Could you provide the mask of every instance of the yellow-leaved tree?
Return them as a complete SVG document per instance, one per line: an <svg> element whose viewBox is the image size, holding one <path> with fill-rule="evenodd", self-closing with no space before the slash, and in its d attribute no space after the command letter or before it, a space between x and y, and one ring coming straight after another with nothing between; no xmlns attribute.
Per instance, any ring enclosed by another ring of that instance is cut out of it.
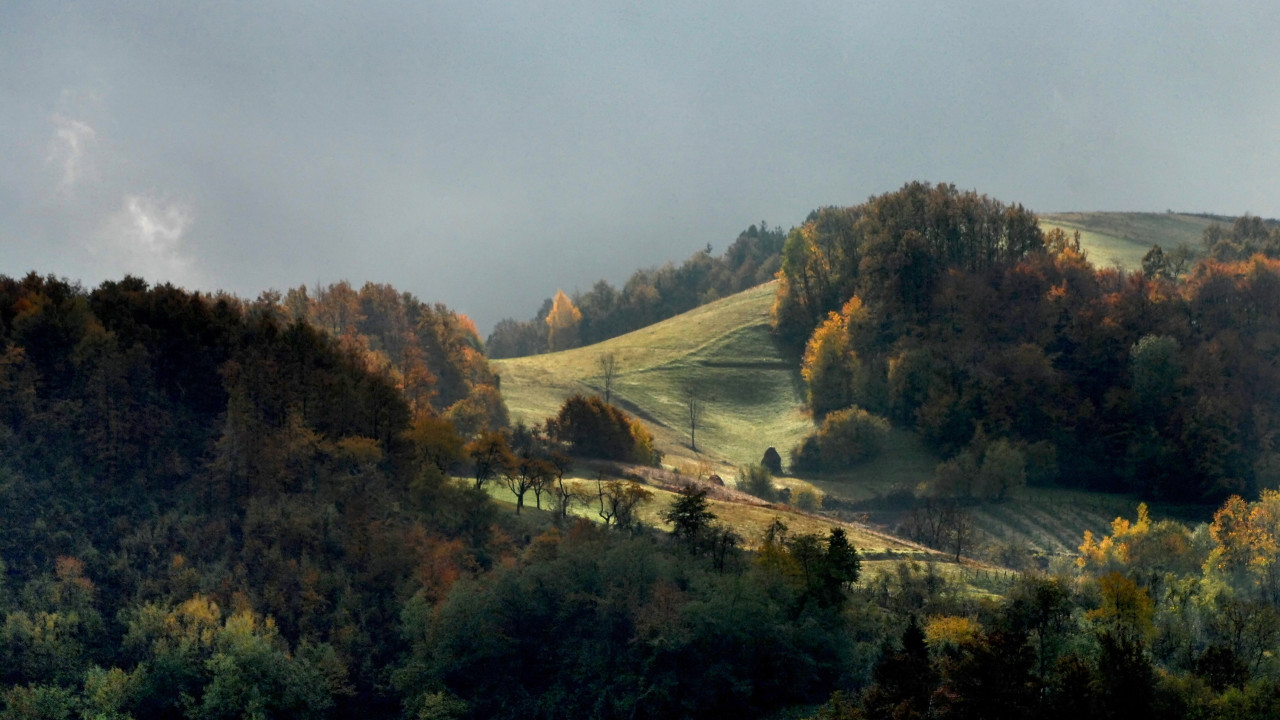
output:
<svg viewBox="0 0 1280 720"><path fill-rule="evenodd" d="M861 300L855 295L845 304L840 313L831 312L826 319L814 332L807 343L803 359L802 374L807 384L809 405L816 419L820 419L830 412L850 406L856 401L859 365L857 356L849 342L848 329L850 321L859 318L864 312Z"/></svg>
<svg viewBox="0 0 1280 720"><path fill-rule="evenodd" d="M552 352L574 348L579 345L578 327L582 317L582 313L562 290L558 290L553 300L553 306L546 319L548 327L548 348Z"/></svg>
<svg viewBox="0 0 1280 720"><path fill-rule="evenodd" d="M1206 570L1219 572L1234 585L1275 605L1280 605L1280 490L1263 490L1258 501L1248 502L1237 496L1230 497L1217 512L1209 529L1215 544L1205 564Z"/></svg>

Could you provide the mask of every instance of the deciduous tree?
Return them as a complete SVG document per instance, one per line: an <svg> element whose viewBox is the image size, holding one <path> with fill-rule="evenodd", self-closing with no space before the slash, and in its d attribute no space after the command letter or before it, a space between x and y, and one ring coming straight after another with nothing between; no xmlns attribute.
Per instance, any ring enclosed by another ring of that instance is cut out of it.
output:
<svg viewBox="0 0 1280 720"><path fill-rule="evenodd" d="M613 385L618 371L618 361L617 354L613 352L606 352L597 357L597 361L600 372L601 386L604 392L604 402L611 403Z"/></svg>
<svg viewBox="0 0 1280 720"><path fill-rule="evenodd" d="M553 304L550 312L545 319L548 327L548 348L552 352L573 348L579 346L578 327L583 315L562 290L558 290L553 300Z"/></svg>

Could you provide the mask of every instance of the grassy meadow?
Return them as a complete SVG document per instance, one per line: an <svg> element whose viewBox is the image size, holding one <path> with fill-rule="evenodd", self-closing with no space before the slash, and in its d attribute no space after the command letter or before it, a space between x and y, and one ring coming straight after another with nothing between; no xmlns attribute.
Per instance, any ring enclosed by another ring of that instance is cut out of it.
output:
<svg viewBox="0 0 1280 720"><path fill-rule="evenodd" d="M599 357L610 352L618 359L618 371L613 384L613 402L644 421L654 434L666 466L689 475L709 471L719 474L731 488L739 465L759 462L766 448L774 445L784 457L814 426L804 407L804 385L799 373L799 358L774 341L769 329L769 314L777 284L769 283L701 307L677 317L597 345L538 356L492 361L513 419L533 424L557 413L565 398L575 393L602 394ZM712 500L714 512L753 545L775 517L780 518L795 532L824 532L834 524L843 524L854 545L865 551L919 554L918 547L864 527L741 496ZM876 476L865 484L855 479L813 484L823 491L841 484L868 497L898 481L916 483L923 468L931 473L935 460L888 453L866 468ZM698 452L690 447L689 424L683 387L696 382L706 404L697 431ZM649 484L655 499L642 508L640 518L644 523L663 528L662 513L670 506L672 491ZM495 499L510 501L510 492L493 482L488 486ZM802 480L780 477L778 485L796 488L809 484ZM595 509L579 507L576 513L594 519ZM894 473L906 469L910 477L898 478ZM585 486L592 482L584 475L576 480Z"/></svg>
<svg viewBox="0 0 1280 720"><path fill-rule="evenodd" d="M812 422L803 409L804 390L799 371L799 358L775 342L769 331L769 313L777 284L768 283L626 335L584 348L528 357L492 361L513 419L532 424L555 414L570 394L602 394L599 359L610 352L616 357L618 370L613 385L613 402L648 424L668 464L703 461L714 463L719 474L732 476L734 466L759 461L767 447L774 446L784 455L812 429ZM698 452L690 446L689 423L683 388L692 383L698 387L705 406L696 434Z"/></svg>
<svg viewBox="0 0 1280 720"><path fill-rule="evenodd" d="M1131 270L1140 268L1142 258L1153 244L1159 244L1167 251L1184 243L1198 251L1204 229L1218 221L1206 217L1174 213L1095 212L1088 213L1071 212L1040 214L1040 226L1046 230L1060 228L1067 232L1079 231L1082 246L1095 267L1119 267Z"/></svg>

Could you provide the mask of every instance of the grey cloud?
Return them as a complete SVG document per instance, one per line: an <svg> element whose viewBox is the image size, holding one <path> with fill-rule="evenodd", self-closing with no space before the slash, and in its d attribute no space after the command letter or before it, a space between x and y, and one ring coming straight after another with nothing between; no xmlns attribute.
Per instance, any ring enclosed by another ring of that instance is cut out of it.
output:
<svg viewBox="0 0 1280 720"><path fill-rule="evenodd" d="M46 162L56 168L60 174L59 185L68 192L79 181L84 170L87 154L96 137L96 132L86 122L56 114L52 118L53 134L50 140Z"/></svg>
<svg viewBox="0 0 1280 720"><path fill-rule="evenodd" d="M56 8L44 3L9 3L0 12L0 272L52 271L98 282L128 263L108 261L107 227L128 238L127 197L149 198L156 218L176 199L193 217L146 271L164 279L256 296L260 289L342 279L386 282L468 312L485 328L504 315L528 316L556 287L585 288L601 276L620 283L634 268L682 258L709 242L720 249L752 221L792 225L817 205L856 202L912 179L950 181L1043 211L1075 209L1192 210L1280 215L1274 131L1280 97L1270 89L1280 72L1280 16L1266 3L1097 4L948 2L450 3L313 4L304 11L278 3L85 3ZM86 124L92 183L77 169L73 196L53 204L30 187L32 177L64 172L72 144L51 145L50 117ZM94 99L91 107L67 106L66 91Z"/></svg>

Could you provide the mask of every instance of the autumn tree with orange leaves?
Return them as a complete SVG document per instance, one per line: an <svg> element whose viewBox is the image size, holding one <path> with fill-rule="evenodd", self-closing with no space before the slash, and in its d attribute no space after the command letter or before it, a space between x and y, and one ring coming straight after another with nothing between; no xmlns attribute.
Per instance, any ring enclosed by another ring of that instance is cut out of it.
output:
<svg viewBox="0 0 1280 720"><path fill-rule="evenodd" d="M552 308L546 319L546 323L548 327L548 347L552 352L574 348L578 346L578 327L583 315L572 301L562 290L558 290L553 300Z"/></svg>

